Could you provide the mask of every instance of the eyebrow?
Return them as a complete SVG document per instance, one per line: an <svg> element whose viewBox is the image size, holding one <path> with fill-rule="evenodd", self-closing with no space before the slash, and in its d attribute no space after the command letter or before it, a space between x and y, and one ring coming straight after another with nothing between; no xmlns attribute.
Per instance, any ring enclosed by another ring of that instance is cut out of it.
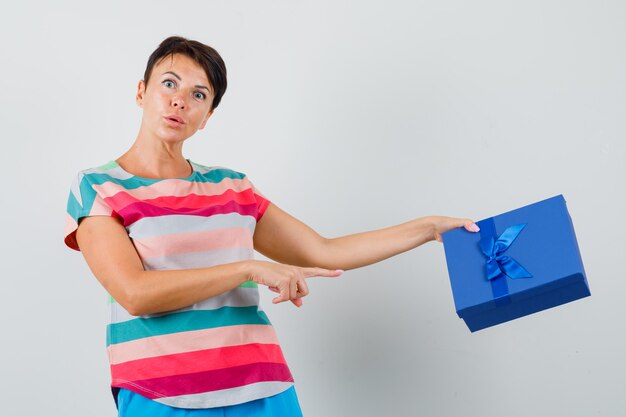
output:
<svg viewBox="0 0 626 417"><path fill-rule="evenodd" d="M164 73L163 72L162 76L166 74L170 74L177 78L180 82L181 81L183 80L175 73L171 71L168 71ZM210 89L207 87L203 85L196 84L195 87L205 89L210 92Z"/></svg>

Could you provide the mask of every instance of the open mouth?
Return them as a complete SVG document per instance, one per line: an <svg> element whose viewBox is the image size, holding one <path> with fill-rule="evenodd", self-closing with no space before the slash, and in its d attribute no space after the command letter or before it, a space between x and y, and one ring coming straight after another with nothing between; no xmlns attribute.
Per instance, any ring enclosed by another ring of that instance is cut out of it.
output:
<svg viewBox="0 0 626 417"><path fill-rule="evenodd" d="M181 120L173 117L165 117L166 121L170 122L168 124L181 125L185 123Z"/></svg>

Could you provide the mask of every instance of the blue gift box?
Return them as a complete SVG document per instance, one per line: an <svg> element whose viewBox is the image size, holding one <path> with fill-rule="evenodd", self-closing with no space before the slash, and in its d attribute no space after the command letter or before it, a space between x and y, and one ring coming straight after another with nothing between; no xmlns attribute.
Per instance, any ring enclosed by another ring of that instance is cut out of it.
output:
<svg viewBox="0 0 626 417"><path fill-rule="evenodd" d="M566 303L590 295L589 289L572 222L563 196L560 195L493 217L476 222L481 230L475 234L462 228L454 229L442 234L447 265L457 314L463 319L472 332Z"/></svg>

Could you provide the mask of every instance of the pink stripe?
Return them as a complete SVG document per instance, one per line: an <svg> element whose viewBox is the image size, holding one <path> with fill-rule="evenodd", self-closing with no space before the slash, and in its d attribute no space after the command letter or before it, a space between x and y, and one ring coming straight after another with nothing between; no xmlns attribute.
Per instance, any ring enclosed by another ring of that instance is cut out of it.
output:
<svg viewBox="0 0 626 417"><path fill-rule="evenodd" d="M100 215L113 216L114 210L106 204L100 195L96 194L91 208L89 214L91 216L96 215Z"/></svg>
<svg viewBox="0 0 626 417"><path fill-rule="evenodd" d="M73 249L78 251L79 249L76 239L76 232L78 225L72 216L66 212L65 218L64 231L64 241L67 246Z"/></svg>
<svg viewBox="0 0 626 417"><path fill-rule="evenodd" d="M151 204L140 202L126 207L118 212L121 217L124 221L124 226L130 225L137 221L147 217L152 217L181 214L209 217L216 214L221 214L238 213L245 216L252 216L256 218L258 216L258 212L256 204L245 205L241 205L233 201L231 201L226 204L221 206L212 206L204 208L194 209L169 209L157 207Z"/></svg>
<svg viewBox="0 0 626 417"><path fill-rule="evenodd" d="M204 182L191 182L187 180L183 180L173 179L160 181L151 185L143 186L129 190L121 184L110 181L97 185L93 184L93 188L98 194L111 197L120 192L131 192L135 198L142 200L148 200L157 198L166 195L183 197L190 194L203 195L219 195L230 189L241 191L251 188L249 180L224 178L220 183Z"/></svg>
<svg viewBox="0 0 626 417"><path fill-rule="evenodd" d="M151 399L189 394L193 394L232 388L254 383L270 381L293 382L293 378L286 364L266 363L258 363L236 367L190 374L136 381L129 381L113 379L112 386L142 391L143 395Z"/></svg>
<svg viewBox="0 0 626 417"><path fill-rule="evenodd" d="M139 199L131 193L125 192L120 192L112 196L105 198L105 202L119 212L128 206L140 202L149 203L154 206L166 209L178 209L185 208L189 209L206 207L216 205L223 205L231 201L235 201L241 205L252 204L256 203L255 196L252 191L249 189L239 192L232 190L227 190L223 193L218 195L205 195L189 194L185 196L171 196L167 195L152 199Z"/></svg>
<svg viewBox="0 0 626 417"><path fill-rule="evenodd" d="M201 330L149 337L118 344L110 345L108 349L109 358L112 365L134 360L164 355L174 354L205 349L209 349L253 343L279 344L273 326L263 325L237 325L218 328Z"/></svg>
<svg viewBox="0 0 626 417"><path fill-rule="evenodd" d="M172 234L134 240L136 248L142 259L186 253L224 249L237 247L238 248L243 247L252 248L253 245L251 232L249 228L229 228L225 229L213 230L199 232Z"/></svg>
<svg viewBox="0 0 626 417"><path fill-rule="evenodd" d="M249 344L244 345L202 350L171 355L161 356L133 361L111 366L111 374L114 379L133 381L165 377L230 368L257 363L285 363L285 359L279 346L275 344Z"/></svg>

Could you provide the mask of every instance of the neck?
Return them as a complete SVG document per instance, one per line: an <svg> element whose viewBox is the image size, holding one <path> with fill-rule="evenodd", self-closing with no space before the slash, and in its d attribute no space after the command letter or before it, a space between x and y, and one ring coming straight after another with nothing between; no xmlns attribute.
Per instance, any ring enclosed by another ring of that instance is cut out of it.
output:
<svg viewBox="0 0 626 417"><path fill-rule="evenodd" d="M170 143L160 140L151 140L140 132L136 140L130 149L116 160L125 170L136 175L148 178L179 178L189 176L192 171L190 165L184 157L182 153L182 142Z"/></svg>

